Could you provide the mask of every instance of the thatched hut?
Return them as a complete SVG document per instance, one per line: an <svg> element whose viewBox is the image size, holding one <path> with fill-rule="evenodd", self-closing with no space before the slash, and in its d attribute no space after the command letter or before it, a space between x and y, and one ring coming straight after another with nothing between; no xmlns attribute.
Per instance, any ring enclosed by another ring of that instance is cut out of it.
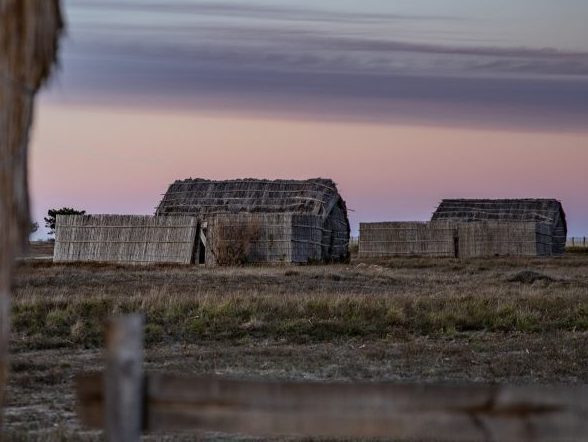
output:
<svg viewBox="0 0 588 442"><path fill-rule="evenodd" d="M202 227L197 247L199 260L210 264L240 262L273 263L277 262L296 263L343 261L347 259L350 227L345 203L332 180L319 178L306 180L277 180L245 179L221 181L190 179L177 181L170 185L156 211L157 216L186 215L197 217Z"/></svg>
<svg viewBox="0 0 588 442"><path fill-rule="evenodd" d="M567 235L567 227L566 216L561 203L554 199L447 199L442 201L432 217L432 221L447 221L459 223L485 223L487 233L483 234L483 224L477 227L477 234L470 233L471 240L479 245L482 242L493 243L501 243L528 242L526 255L533 253L536 256L559 256L564 254ZM478 256L479 252L468 252L463 254ZM460 248L466 247L464 235L464 244L460 244ZM545 244L551 243L550 251ZM494 239L489 238L493 235Z"/></svg>

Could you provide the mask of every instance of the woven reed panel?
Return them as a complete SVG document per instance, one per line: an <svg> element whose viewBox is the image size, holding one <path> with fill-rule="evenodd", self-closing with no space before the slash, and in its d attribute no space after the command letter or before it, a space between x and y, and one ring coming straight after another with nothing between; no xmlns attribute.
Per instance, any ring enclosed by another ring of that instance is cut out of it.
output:
<svg viewBox="0 0 588 442"><path fill-rule="evenodd" d="M459 258L466 258L502 256L551 256L552 242L549 225L533 222L474 222L460 224L458 228L459 236Z"/></svg>
<svg viewBox="0 0 588 442"><path fill-rule="evenodd" d="M432 223L416 222L385 222L381 223L360 223L359 256L365 258L403 256L455 257L455 240L456 230L454 224L441 222Z"/></svg>
<svg viewBox="0 0 588 442"><path fill-rule="evenodd" d="M207 238L206 261L207 265L253 263L303 263L314 262L322 260L323 221L320 216L277 213L240 213L219 215L207 218Z"/></svg>
<svg viewBox="0 0 588 442"><path fill-rule="evenodd" d="M67 216L59 215L56 221L56 239L54 253L54 262L95 262L137 264L156 263L169 263L190 264L193 259L198 223L196 218L179 216L172 217L120 215L77 215Z"/></svg>

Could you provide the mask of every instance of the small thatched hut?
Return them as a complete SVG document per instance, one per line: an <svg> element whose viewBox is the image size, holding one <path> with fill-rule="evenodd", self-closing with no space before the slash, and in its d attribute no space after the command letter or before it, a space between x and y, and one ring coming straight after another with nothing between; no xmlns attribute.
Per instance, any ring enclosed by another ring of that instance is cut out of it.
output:
<svg viewBox="0 0 588 442"><path fill-rule="evenodd" d="M241 261L264 263L283 262L297 263L337 261L347 260L350 227L345 203L332 180L316 178L302 181L247 179L216 181L193 179L177 181L170 185L156 212L157 216L186 215L197 217L202 227L198 249L199 262L214 263Z"/></svg>
<svg viewBox="0 0 588 442"><path fill-rule="evenodd" d="M449 221L459 223L490 223L486 226L493 225L493 234L499 236L498 241L495 237L491 241L495 243L500 240L504 243L514 241L517 236L520 241L537 242L529 248L536 250L536 255L543 256L559 256L564 254L567 235L567 227L566 216L561 203L554 199L445 199L439 206L432 217L432 221ZM477 236L471 232L470 236L475 242L480 243L481 226L479 227ZM547 241L551 244L551 251L545 245ZM509 224L513 227L513 233L508 230ZM521 236L522 230L526 232L525 239Z"/></svg>

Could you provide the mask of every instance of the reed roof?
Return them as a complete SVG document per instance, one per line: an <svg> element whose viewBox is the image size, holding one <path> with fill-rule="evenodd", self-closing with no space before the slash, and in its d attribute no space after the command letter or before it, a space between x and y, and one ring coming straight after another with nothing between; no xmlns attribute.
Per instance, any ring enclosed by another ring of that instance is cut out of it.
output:
<svg viewBox="0 0 588 442"><path fill-rule="evenodd" d="M188 214L198 216L232 213L250 212L311 214L326 218L337 204L346 211L346 206L338 191L336 184L331 179L316 178L305 180L284 180L242 179L219 181L200 179L179 180L170 185L157 210L157 215L176 214Z"/></svg>
<svg viewBox="0 0 588 442"><path fill-rule="evenodd" d="M566 218L561 202L555 199L445 199L440 203L431 220L452 220L464 222L479 221L531 221L549 224L557 224L560 220L566 227Z"/></svg>

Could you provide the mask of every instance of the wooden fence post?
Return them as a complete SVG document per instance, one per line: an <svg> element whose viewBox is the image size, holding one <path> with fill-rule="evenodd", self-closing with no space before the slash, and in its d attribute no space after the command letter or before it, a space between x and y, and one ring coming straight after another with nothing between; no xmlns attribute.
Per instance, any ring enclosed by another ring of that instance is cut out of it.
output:
<svg viewBox="0 0 588 442"><path fill-rule="evenodd" d="M7 382L9 365L8 361L10 329L10 297L9 293L10 283L10 264L6 262L0 256L0 434L2 430L4 421L3 412L5 389ZM6 251L0 250L0 255ZM0 227L2 227L2 223L0 220Z"/></svg>
<svg viewBox="0 0 588 442"><path fill-rule="evenodd" d="M27 179L27 147L29 140L29 131L32 121L35 94L48 77L56 57L60 33L63 26L59 0L28 1L0 0L0 440L2 436L2 412L8 368L8 354L10 323L10 285L15 255L21 252L30 230Z"/></svg>
<svg viewBox="0 0 588 442"><path fill-rule="evenodd" d="M106 439L110 442L139 442L143 426L144 406L143 341L143 314L131 314L114 319L108 324L106 340L106 366L104 382L105 412L105 431Z"/></svg>

